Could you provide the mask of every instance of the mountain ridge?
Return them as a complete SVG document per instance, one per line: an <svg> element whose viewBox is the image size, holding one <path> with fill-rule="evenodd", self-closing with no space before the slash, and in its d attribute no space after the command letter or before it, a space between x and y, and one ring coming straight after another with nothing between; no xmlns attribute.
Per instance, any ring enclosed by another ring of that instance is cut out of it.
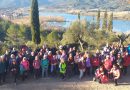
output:
<svg viewBox="0 0 130 90"><path fill-rule="evenodd" d="M90 9L94 8L92 9L96 8L109 9L117 9L122 10L120 9L124 10L128 10L126 9L130 10L130 4L127 2L130 0L38 0L40 6L49 6L54 7L56 6L60 8L61 7L65 8L69 7L81 9L88 9L92 8ZM31 2L31 0L18 0L20 1L16 0L1 0L0 7L1 8L16 7L23 7L30 6Z"/></svg>

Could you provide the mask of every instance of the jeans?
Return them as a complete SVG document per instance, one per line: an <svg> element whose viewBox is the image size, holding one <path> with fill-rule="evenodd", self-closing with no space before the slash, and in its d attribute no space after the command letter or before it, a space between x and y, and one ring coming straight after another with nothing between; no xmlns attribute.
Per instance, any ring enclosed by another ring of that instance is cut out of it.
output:
<svg viewBox="0 0 130 90"><path fill-rule="evenodd" d="M81 79L83 77L85 69L84 71L84 69L80 69L79 71L80 73L79 78Z"/></svg>
<svg viewBox="0 0 130 90"><path fill-rule="evenodd" d="M42 77L45 77L46 76L47 78L48 74L48 68L42 68Z"/></svg>
<svg viewBox="0 0 130 90"><path fill-rule="evenodd" d="M39 76L40 69L34 69L34 77L37 79Z"/></svg>

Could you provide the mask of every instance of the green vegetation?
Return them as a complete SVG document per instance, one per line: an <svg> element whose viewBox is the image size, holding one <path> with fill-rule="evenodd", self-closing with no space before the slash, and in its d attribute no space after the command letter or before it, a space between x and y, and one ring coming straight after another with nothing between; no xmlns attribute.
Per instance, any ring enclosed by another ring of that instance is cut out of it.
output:
<svg viewBox="0 0 130 90"><path fill-rule="evenodd" d="M107 19L108 15L107 14L107 9L104 14L103 22L102 26L102 30L106 30L107 28Z"/></svg>
<svg viewBox="0 0 130 90"><path fill-rule="evenodd" d="M36 0L32 0L31 13L31 24L32 36L32 40L35 44L39 45L37 44L40 44L41 40L40 35L40 29L39 16L38 3L38 1Z"/></svg>
<svg viewBox="0 0 130 90"><path fill-rule="evenodd" d="M98 10L97 18L96 29L98 30L100 27L100 10Z"/></svg>
<svg viewBox="0 0 130 90"><path fill-rule="evenodd" d="M113 13L111 13L110 18L108 24L108 30L111 31L113 30Z"/></svg>
<svg viewBox="0 0 130 90"><path fill-rule="evenodd" d="M86 20L82 20L80 17L80 12L78 15L78 19L73 22L72 23L68 29L64 31L58 30L60 31L50 30L46 30L41 26L40 28L38 15L39 14L35 14L39 12L37 8L36 12L34 15L33 12L35 12L35 11L32 10L32 17L30 17L34 20L32 20L32 24L31 26L21 25L14 24L8 21L1 19L0 20L0 41L0 54L5 52L6 49L10 47L14 46L17 48L22 45L26 45L33 48L37 48L35 44L39 44L38 47L43 46L41 45L46 44L51 47L57 47L62 44L63 45L74 45L83 51L89 49L89 50L93 50L103 48L101 47L107 44L105 43L109 43L112 44L113 42L123 44L128 44L130 39L129 36L130 35L123 34L119 34L115 33L112 31L113 27L113 12L109 17L109 18L103 18L106 20L103 20L104 22L102 26L104 25L104 28L100 27L101 26L99 22L100 22L100 12L98 12L97 21L98 22L87 22ZM107 12L105 12L104 17L108 17L107 15ZM34 31L36 31L35 33L37 33L36 36L34 35ZM32 42L32 38L36 40L33 40ZM108 25L108 26L105 25L109 24ZM106 22L109 21L108 23ZM34 18L33 16L35 16ZM36 15L37 17L36 19ZM98 29L97 27L98 25ZM31 31L32 29L32 33ZM38 35L40 36L37 36Z"/></svg>

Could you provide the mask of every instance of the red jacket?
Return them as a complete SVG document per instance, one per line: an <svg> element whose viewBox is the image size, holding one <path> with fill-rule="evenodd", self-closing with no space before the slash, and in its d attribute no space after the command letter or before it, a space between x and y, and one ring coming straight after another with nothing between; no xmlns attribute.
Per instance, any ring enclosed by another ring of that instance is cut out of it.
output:
<svg viewBox="0 0 130 90"><path fill-rule="evenodd" d="M126 66L130 65L130 56L126 56L122 59L124 59L123 65Z"/></svg>
<svg viewBox="0 0 130 90"><path fill-rule="evenodd" d="M104 64L104 68L107 70L110 70L112 67L112 62L109 58L108 60L105 60L103 66Z"/></svg>
<svg viewBox="0 0 130 90"><path fill-rule="evenodd" d="M85 63L81 61L78 63L79 70L80 69L85 69Z"/></svg>
<svg viewBox="0 0 130 90"><path fill-rule="evenodd" d="M91 60L92 66L99 66L100 62L98 57L95 57Z"/></svg>

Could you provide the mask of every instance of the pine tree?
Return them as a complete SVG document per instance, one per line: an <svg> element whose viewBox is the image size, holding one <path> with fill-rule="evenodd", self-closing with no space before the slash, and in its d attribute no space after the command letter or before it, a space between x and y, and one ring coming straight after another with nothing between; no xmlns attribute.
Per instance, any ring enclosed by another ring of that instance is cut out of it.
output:
<svg viewBox="0 0 130 90"><path fill-rule="evenodd" d="M113 13L111 13L108 24L108 30L112 32L113 28Z"/></svg>
<svg viewBox="0 0 130 90"><path fill-rule="evenodd" d="M32 40L35 44L39 45L37 44L40 44L41 40L40 35L40 29L39 16L38 3L38 1L36 0L32 0L31 9L31 24L32 36Z"/></svg>
<svg viewBox="0 0 130 90"><path fill-rule="evenodd" d="M98 10L97 18L96 29L98 30L100 27L100 10Z"/></svg>
<svg viewBox="0 0 130 90"><path fill-rule="evenodd" d="M102 26L102 30L106 30L107 28L107 9L104 14L103 22Z"/></svg>

